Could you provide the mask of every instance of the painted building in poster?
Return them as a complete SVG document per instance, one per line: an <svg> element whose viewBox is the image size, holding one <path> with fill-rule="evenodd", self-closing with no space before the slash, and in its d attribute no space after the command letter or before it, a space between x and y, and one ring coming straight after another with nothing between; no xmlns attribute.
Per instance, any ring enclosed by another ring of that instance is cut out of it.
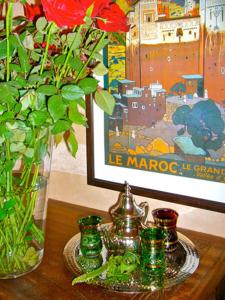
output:
<svg viewBox="0 0 225 300"><path fill-rule="evenodd" d="M157 26L158 38L158 43L175 43L186 42L199 41L200 25L200 17L195 17L189 16L191 17L185 17L178 19L167 19L169 20L160 19L156 22Z"/></svg>
<svg viewBox="0 0 225 300"><path fill-rule="evenodd" d="M135 11L131 13L131 20L133 23L131 30L127 37L127 53L126 78L136 81L136 84L141 87L157 80L161 81L168 94L173 85L177 82L182 74L198 74L202 76L204 81L203 88L208 90L209 98L222 103L225 98L225 0L206 0L166 1L144 0L136 4ZM218 82L215 90L214 81ZM139 62L133 65L132 61Z"/></svg>
<svg viewBox="0 0 225 300"><path fill-rule="evenodd" d="M163 43L176 43L182 41L183 42L187 42L199 40L200 22L200 16L185 15L180 13L175 14L171 17L169 13L170 12L169 7L170 3L166 6L162 6L162 1L149 0L145 1L142 1L136 6L135 11L130 14L130 21L136 25L131 29L127 42L132 45L133 44L137 45L138 43L148 45Z"/></svg>
<svg viewBox="0 0 225 300"><path fill-rule="evenodd" d="M141 88L137 87L134 81L126 80L127 79L118 81L118 94L114 94L116 101L116 106L113 115L109 118L110 122L110 129L115 131L117 126L120 131L122 131L125 125L134 127L135 126L140 126L151 127L155 125L158 121L162 120L164 115L166 112L166 92L161 83L158 82L152 83L148 86L145 86Z"/></svg>
<svg viewBox="0 0 225 300"><path fill-rule="evenodd" d="M189 15L185 14L185 7L179 5L175 2L167 1L163 1L145 0L136 4L134 12L131 15L131 20L134 24L127 36L126 59L126 78L136 81L137 86L144 86L151 82L155 82L159 80L168 93L173 85L180 80L182 74L202 74L201 71L202 68L199 56L200 40L200 18L198 14ZM138 62L133 65L133 61Z"/></svg>

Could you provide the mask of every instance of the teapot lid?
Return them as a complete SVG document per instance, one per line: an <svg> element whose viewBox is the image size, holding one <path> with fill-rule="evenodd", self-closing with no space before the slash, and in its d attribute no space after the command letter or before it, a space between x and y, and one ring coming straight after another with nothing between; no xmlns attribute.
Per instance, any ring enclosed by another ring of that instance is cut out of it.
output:
<svg viewBox="0 0 225 300"><path fill-rule="evenodd" d="M109 210L110 215L111 213L112 218L115 217L117 218L126 216L130 218L136 218L143 217L145 213L144 209L142 207L138 206L131 191L131 187L129 185L127 181L125 181L125 184L124 191L119 194L118 200Z"/></svg>

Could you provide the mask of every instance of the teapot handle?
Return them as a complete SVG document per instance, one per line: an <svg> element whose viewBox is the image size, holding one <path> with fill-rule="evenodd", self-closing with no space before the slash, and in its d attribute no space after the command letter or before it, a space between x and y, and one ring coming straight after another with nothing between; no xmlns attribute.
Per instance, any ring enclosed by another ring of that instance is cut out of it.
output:
<svg viewBox="0 0 225 300"><path fill-rule="evenodd" d="M149 210L149 206L147 202L141 202L140 205L141 208L144 209L144 213L145 212L143 217L142 218L141 223L144 224L145 224L148 214Z"/></svg>

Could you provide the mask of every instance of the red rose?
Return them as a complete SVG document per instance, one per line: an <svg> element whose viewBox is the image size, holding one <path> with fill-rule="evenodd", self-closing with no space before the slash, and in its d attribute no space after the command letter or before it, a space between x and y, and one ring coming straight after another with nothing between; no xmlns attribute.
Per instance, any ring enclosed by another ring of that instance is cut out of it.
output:
<svg viewBox="0 0 225 300"><path fill-rule="evenodd" d="M129 31L128 20L127 16L124 13L117 4L111 4L110 6L103 9L102 10L99 15L100 18L105 19L105 21L101 20L102 19L97 19L97 23L99 28L104 31L110 32L114 32L121 31L125 32Z"/></svg>
<svg viewBox="0 0 225 300"><path fill-rule="evenodd" d="M85 11L93 4L94 5L92 15L92 17L100 16L99 15L103 9L109 7L109 6L112 2L112 0L80 0L81 4Z"/></svg>
<svg viewBox="0 0 225 300"><path fill-rule="evenodd" d="M39 17L43 15L43 11L42 6L38 5L31 5L27 3L26 2L24 9L24 13L26 17L29 21L34 21Z"/></svg>
<svg viewBox="0 0 225 300"><path fill-rule="evenodd" d="M52 21L56 23L59 27L63 27L66 26L72 29L75 25L79 25L84 23L84 19L86 11L83 8L78 0L41 0L44 12L46 17L48 21Z"/></svg>

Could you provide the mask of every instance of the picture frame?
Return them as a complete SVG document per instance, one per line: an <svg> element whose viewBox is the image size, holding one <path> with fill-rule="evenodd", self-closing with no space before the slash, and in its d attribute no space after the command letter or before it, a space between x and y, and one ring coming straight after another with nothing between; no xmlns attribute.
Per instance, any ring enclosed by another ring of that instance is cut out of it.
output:
<svg viewBox="0 0 225 300"><path fill-rule="evenodd" d="M88 120L87 139L87 180L88 184L113 190L122 191L126 180L130 185L134 194L142 196L219 212L225 213L225 191L224 112L224 101L225 97L223 68L225 64L225 53L217 53L219 45L215 45L215 40L219 43L225 41L225 26L222 22L222 11L225 11L225 4L216 3L220 0L210 1L198 1L192 1L195 7L172 9L178 16L173 16L166 1L156 2L156 6L146 6L148 1L137 1L139 17L138 24L141 24L142 32L137 24L131 27L128 37L139 38L138 47L134 49L130 39L126 44L125 53L126 64L124 73L119 71L118 60L123 63L124 59L113 50L113 56L106 51L105 57L109 67L109 77L105 77L105 85L116 98L116 107L122 107L122 115L114 112L110 118L101 111L92 98L87 99L87 116ZM197 118L197 127L201 129L202 119L205 119L205 128L211 117L212 110L217 114L214 132L218 132L221 123L220 133L207 144L200 144L201 136L196 140L195 132L192 126L193 122L186 120L184 125L181 120L179 110L188 109L189 117L194 119L197 108L207 105L202 117ZM132 110L139 108L145 109L144 94L147 100L160 103L161 107L165 106L162 116L155 110L151 118L147 118L147 123L151 119L151 124L146 125L143 112L136 117ZM194 142L193 150L205 150L194 155L186 152L176 145L176 140L181 137L186 140ZM157 26L157 31L159 40L150 42L148 46L142 46L141 39L148 38L148 28L146 32L142 29L148 26ZM173 79L171 74L170 65L174 60L179 63ZM160 149L166 145L165 139L169 145L167 152L160 153L158 148L154 148L156 143ZM219 94L213 90L213 83L216 77ZM167 77L157 72L158 68L164 68ZM131 105L134 91L138 105ZM195 46L202 51L197 55L192 53ZM213 41L210 50L207 50L209 36ZM133 116L132 122L124 123L128 111L129 115L128 121ZM137 138L137 132L144 136L145 142ZM192 69L188 70L181 62L191 65ZM131 13L131 19L137 19L135 11ZM197 60L200 66L197 74L195 64ZM117 47L117 42L113 41L110 47ZM156 9L158 14L157 20L153 20ZM218 68L218 62L220 70L218 75L213 66ZM183 77L183 82L177 80L178 76ZM112 56L117 65L112 66ZM169 134L165 132L165 128L170 128ZM201 22L204 22L204 33L202 29ZM200 47L203 38L204 49ZM159 18L159 12L165 15ZM157 98L160 93L163 100ZM115 89L114 82L119 82ZM173 54L168 55L169 48ZM155 92L155 86L160 88ZM144 47L149 47L146 52ZM165 57L167 62L163 63Z"/></svg>

